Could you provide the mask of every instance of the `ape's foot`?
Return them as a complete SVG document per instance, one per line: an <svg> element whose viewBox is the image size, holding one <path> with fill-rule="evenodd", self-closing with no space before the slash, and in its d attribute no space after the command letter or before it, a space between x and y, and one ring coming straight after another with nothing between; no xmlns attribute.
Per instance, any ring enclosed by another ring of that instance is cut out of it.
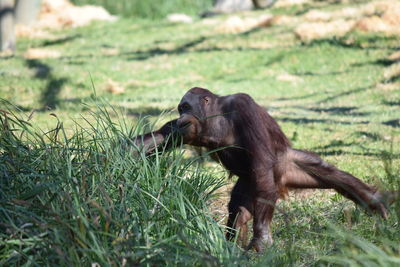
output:
<svg viewBox="0 0 400 267"><path fill-rule="evenodd" d="M388 191L378 192L378 191L374 193L372 200L369 206L370 209L376 212L381 215L384 219L388 219L388 209L391 204L396 201L400 199L400 192L394 191Z"/></svg>
<svg viewBox="0 0 400 267"><path fill-rule="evenodd" d="M266 236L268 237L261 238L257 238L253 237L246 249L247 250L255 249L256 252L261 253L265 250L265 248L270 246L273 244L273 240L271 236Z"/></svg>

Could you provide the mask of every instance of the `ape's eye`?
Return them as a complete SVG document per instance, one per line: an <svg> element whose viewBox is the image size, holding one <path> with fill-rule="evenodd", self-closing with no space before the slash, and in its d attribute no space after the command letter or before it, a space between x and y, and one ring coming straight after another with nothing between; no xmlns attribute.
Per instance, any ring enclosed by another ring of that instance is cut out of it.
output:
<svg viewBox="0 0 400 267"><path fill-rule="evenodd" d="M190 110L190 105L186 103L183 104L178 107L178 111L181 112L185 112L189 110Z"/></svg>

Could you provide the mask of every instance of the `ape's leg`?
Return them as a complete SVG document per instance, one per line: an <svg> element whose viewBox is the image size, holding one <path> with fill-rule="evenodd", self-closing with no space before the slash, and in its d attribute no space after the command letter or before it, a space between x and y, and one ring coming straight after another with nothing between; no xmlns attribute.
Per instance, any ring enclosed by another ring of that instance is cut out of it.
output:
<svg viewBox="0 0 400 267"><path fill-rule="evenodd" d="M244 248L247 244L248 240L248 227L247 223L252 219L252 215L248 209L243 206L240 206L239 209L239 214L237 218L236 225L236 227L239 231L239 239L241 243L241 244Z"/></svg>
<svg viewBox="0 0 400 267"><path fill-rule="evenodd" d="M229 215L227 225L227 231L226 236L228 240L233 240L237 230L239 233L239 240L244 244L247 239L247 233L248 229L247 227L247 223L252 217L252 208L251 191L250 182L243 178L239 178L233 189L231 193L231 197L230 201L228 205Z"/></svg>
<svg viewBox="0 0 400 267"><path fill-rule="evenodd" d="M366 207L379 213L383 218L387 218L387 211L384 205L381 195L372 187L364 183L359 179L348 173L340 170L324 161L318 155L309 152L292 149L288 149L287 153L280 157L279 163L277 167L281 170L277 171L281 174L280 179L281 184L290 188L331 188L360 205Z"/></svg>
<svg viewBox="0 0 400 267"><path fill-rule="evenodd" d="M254 235L252 240L247 249L255 248L256 252L261 252L266 244L270 246L273 242L270 226L276 202L279 196L276 184L275 183L272 169L266 171L262 174L258 175L255 180L255 188L254 209L254 216L253 227Z"/></svg>

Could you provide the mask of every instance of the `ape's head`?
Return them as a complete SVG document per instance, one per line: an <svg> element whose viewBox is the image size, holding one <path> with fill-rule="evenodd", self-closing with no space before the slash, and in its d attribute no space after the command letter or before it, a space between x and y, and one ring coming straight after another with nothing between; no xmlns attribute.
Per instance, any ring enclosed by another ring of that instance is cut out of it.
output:
<svg viewBox="0 0 400 267"><path fill-rule="evenodd" d="M177 122L177 125L180 130L183 137L185 143L197 146L203 145L201 140L205 130L210 128L209 126L210 120L214 114L214 109L218 96L209 91L209 90L197 87L194 87L187 92L183 97L178 106L180 117Z"/></svg>

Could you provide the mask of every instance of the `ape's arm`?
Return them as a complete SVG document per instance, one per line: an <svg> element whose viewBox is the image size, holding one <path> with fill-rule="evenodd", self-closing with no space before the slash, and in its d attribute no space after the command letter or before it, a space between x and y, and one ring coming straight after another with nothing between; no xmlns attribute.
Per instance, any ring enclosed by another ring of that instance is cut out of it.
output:
<svg viewBox="0 0 400 267"><path fill-rule="evenodd" d="M136 146L142 150L144 150L147 155L152 153L158 148L168 149L181 144L181 135L179 132L177 125L177 119L169 121L158 130L156 131L147 133L143 135L136 136L133 141Z"/></svg>

